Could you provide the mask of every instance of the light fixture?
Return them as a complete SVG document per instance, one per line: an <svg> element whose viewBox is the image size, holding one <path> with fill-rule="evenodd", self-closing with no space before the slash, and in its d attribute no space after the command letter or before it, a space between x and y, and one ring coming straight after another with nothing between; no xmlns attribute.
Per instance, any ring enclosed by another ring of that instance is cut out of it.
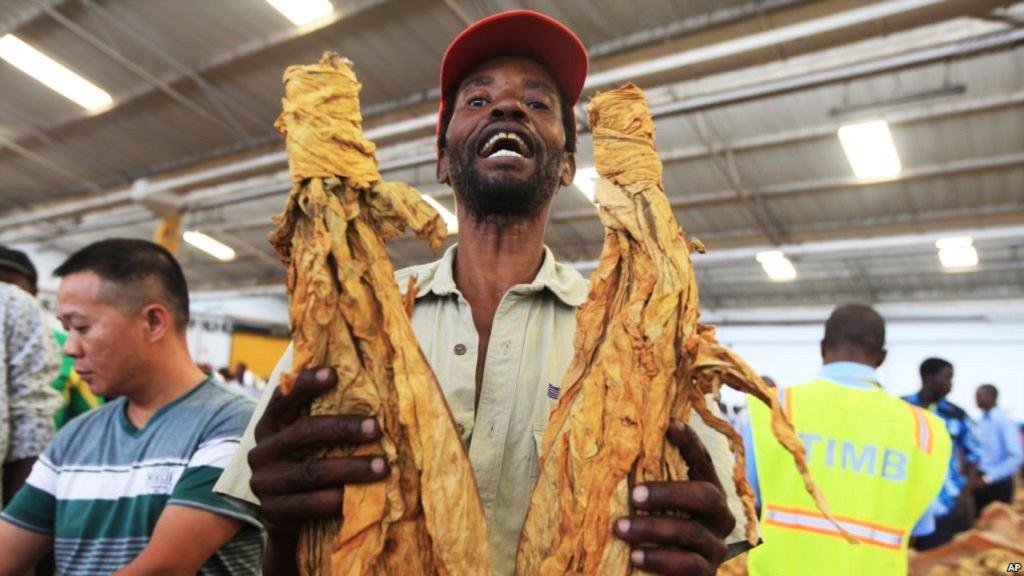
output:
<svg viewBox="0 0 1024 576"><path fill-rule="evenodd" d="M184 240L189 244L221 261L231 261L235 259L236 255L234 249L207 235L197 231L186 231L183 235Z"/></svg>
<svg viewBox="0 0 1024 576"><path fill-rule="evenodd" d="M786 282L794 280L797 275L795 268L791 262L780 250L758 252L756 255L756 259L761 265L771 281L775 282Z"/></svg>
<svg viewBox="0 0 1024 576"><path fill-rule="evenodd" d="M845 125L839 128L838 137L849 162L856 176L861 180L872 181L890 179L898 176L902 168L888 125L885 121L876 120L865 122Z"/></svg>
<svg viewBox="0 0 1024 576"><path fill-rule="evenodd" d="M302 26L333 13L334 7L329 0L267 0L268 3L297 26Z"/></svg>
<svg viewBox="0 0 1024 576"><path fill-rule="evenodd" d="M953 270L963 270L975 267L978 263L978 256L971 237L963 236L961 237L951 237L939 239L935 243L937 249L940 262L943 268Z"/></svg>
<svg viewBox="0 0 1024 576"><path fill-rule="evenodd" d="M0 38L0 57L23 72L34 78L48 87L91 112L109 106L113 101L111 95L12 34L8 34Z"/></svg>
<svg viewBox="0 0 1024 576"><path fill-rule="evenodd" d="M441 216L447 228L448 235L456 234L458 231L458 221L456 216L449 210L442 205L434 198L427 194L421 194L422 199L435 209Z"/></svg>
<svg viewBox="0 0 1024 576"><path fill-rule="evenodd" d="M595 198L596 188L596 181L598 174L595 167L577 169L573 181L573 183L580 192L591 202L596 204Z"/></svg>

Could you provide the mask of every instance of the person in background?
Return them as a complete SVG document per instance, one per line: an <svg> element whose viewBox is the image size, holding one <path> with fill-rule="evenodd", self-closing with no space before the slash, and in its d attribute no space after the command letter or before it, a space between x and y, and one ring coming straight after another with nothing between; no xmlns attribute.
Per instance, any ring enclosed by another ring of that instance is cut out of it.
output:
<svg viewBox="0 0 1024 576"><path fill-rule="evenodd" d="M416 304L410 323L438 380L467 448L485 509L494 575L509 576L515 573L515 553L537 474L538 445L572 356L576 309L586 300L587 284L578 271L558 262L542 241L556 191L571 184L575 170L575 107L586 76L587 50L572 32L549 16L518 9L491 16L472 25L453 40L442 61L437 139L438 179L454 189L460 225L459 241L439 260L396 273L399 287L412 275L418 276ZM374 442L380 434L376 421L355 415L299 417L312 399L333 388L338 376L328 369L302 371L291 394L282 396L273 377L239 452L216 487L223 493L259 504L269 532L263 572L277 576L295 573L296 540L301 522L316 517L338 517L345 484L377 481L389 474L385 461L375 456L306 460L295 453L302 448ZM614 519L614 535L631 547L631 566L647 573L713 575L724 556L746 550L742 511L731 480L732 457L725 438L696 419L671 426L667 438L694 469L709 472L694 480L641 484L631 488L632 507L645 513ZM279 363L276 374L292 369L291 349Z"/></svg>
<svg viewBox="0 0 1024 576"><path fill-rule="evenodd" d="M247 368L247 364L243 362L238 362L229 382L244 394L256 398L260 397L262 389L265 387L266 383Z"/></svg>
<svg viewBox="0 0 1024 576"><path fill-rule="evenodd" d="M57 431L71 419L100 405L104 402L103 398L95 396L73 370L73 359L62 353L59 373L50 385L63 396L63 404L54 416ZM38 295L38 275L37 270L30 258L24 252L0 245L0 283L8 283L19 287L34 297ZM53 325L50 331L57 344L58 349L62 349L68 334L58 325Z"/></svg>
<svg viewBox="0 0 1024 576"><path fill-rule="evenodd" d="M49 386L59 371L59 354L53 341L47 332L41 309L28 293L9 284L0 283L0 465L0 510L8 502L25 481L36 459L54 432L53 416L61 405L60 395Z"/></svg>
<svg viewBox="0 0 1024 576"><path fill-rule="evenodd" d="M771 433L771 411L759 401L749 401L750 423L744 432L748 476L759 502L763 543L748 554L749 575L876 575L897 576L907 574L910 536L926 533L934 527L929 507L941 490L952 445L940 419L884 391L875 370L885 361L885 324L881 316L869 306L853 304L837 307L828 318L820 348L823 366L816 380L778 390L779 399L805 447L810 473L843 528L860 541L852 545L815 507L792 463L792 458Z"/></svg>
<svg viewBox="0 0 1024 576"><path fill-rule="evenodd" d="M1024 450L1017 425L1001 410L997 407L998 390L993 384L983 384L976 389L976 405L982 412L982 416L978 423L978 434L981 444L980 473L974 491L978 516L988 504L997 501L1011 503L1014 495L1014 476L1024 463Z"/></svg>
<svg viewBox="0 0 1024 576"><path fill-rule="evenodd" d="M199 370L188 351L186 337L189 309L187 286L181 268L169 252L155 244L139 240L113 239L92 244L71 255L54 273L62 278L58 294L58 316L69 332L64 352L74 358L76 370L96 393L117 399L68 423L46 447L24 485L0 515L0 575L23 574L47 551L53 550L59 574L257 574L263 543L259 522L250 512L211 492L225 463L233 456L255 402L215 384Z"/></svg>
<svg viewBox="0 0 1024 576"><path fill-rule="evenodd" d="M238 362L235 367L234 376L235 380L243 386L248 387L260 392L266 387L266 381L255 373L250 370L245 362Z"/></svg>
<svg viewBox="0 0 1024 576"><path fill-rule="evenodd" d="M920 364L921 389L916 393L903 398L909 403L928 410L942 419L953 443L953 452L950 459L948 475L939 498L935 503L936 529L930 534L916 539L914 545L916 550L928 550L950 541L955 534L969 529L971 515L969 511L971 504L969 485L976 482L977 469L981 456L981 446L973 430L973 424L964 410L946 399L952 388L954 370L951 362L938 358L928 358Z"/></svg>

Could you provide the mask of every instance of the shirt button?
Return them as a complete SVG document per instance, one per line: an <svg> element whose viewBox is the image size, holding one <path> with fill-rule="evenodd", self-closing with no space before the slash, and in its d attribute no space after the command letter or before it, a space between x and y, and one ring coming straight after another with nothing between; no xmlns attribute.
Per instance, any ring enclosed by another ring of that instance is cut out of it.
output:
<svg viewBox="0 0 1024 576"><path fill-rule="evenodd" d="M465 345L461 343L459 343L454 346L454 353L457 355L463 355L466 353L467 349Z"/></svg>

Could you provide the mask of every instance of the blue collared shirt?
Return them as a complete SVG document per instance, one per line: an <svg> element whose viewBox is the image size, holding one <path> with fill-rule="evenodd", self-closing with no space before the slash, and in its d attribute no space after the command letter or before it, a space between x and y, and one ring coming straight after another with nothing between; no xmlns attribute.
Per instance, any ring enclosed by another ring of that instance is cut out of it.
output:
<svg viewBox="0 0 1024 576"><path fill-rule="evenodd" d="M986 483L991 484L1012 477L1024 462L1024 450L1019 432L1016 424L1012 421L997 407L984 413L978 424L978 434L982 449L980 466Z"/></svg>
<svg viewBox="0 0 1024 576"><path fill-rule="evenodd" d="M875 369L867 365L846 361L825 364L818 374L818 378L825 379L840 385L858 389L868 389L881 388ZM748 418L744 421L740 431L743 437L745 451L747 455L746 462L747 477L754 491L756 505L760 506L760 494L753 440ZM935 528L934 515L931 507L921 517L911 532L913 536L919 536L931 533Z"/></svg>

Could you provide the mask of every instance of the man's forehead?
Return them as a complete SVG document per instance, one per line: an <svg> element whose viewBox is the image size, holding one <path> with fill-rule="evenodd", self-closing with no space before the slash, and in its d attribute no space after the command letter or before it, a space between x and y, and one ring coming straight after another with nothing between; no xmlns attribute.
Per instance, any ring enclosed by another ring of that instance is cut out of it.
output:
<svg viewBox="0 0 1024 576"><path fill-rule="evenodd" d="M523 84L529 88L545 90L558 94L557 86L551 74L540 64L534 60L522 57L498 57L484 60L469 70L460 82L458 90L461 91L470 86L491 84L494 80L494 75L501 73L521 74Z"/></svg>

